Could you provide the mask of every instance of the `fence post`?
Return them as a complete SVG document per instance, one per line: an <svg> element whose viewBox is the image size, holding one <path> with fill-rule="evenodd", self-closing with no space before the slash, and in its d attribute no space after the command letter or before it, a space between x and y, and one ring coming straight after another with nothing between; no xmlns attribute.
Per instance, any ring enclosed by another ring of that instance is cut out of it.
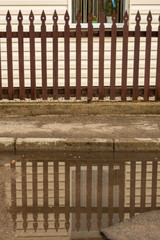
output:
<svg viewBox="0 0 160 240"><path fill-rule="evenodd" d="M54 12L53 19L54 23L53 28L53 99L57 100L58 98L58 24L57 26L58 16L56 10Z"/></svg>
<svg viewBox="0 0 160 240"><path fill-rule="evenodd" d="M77 22L76 31L76 99L79 100L81 99L81 27L80 23L81 19L81 15L79 11L76 18Z"/></svg>
<svg viewBox="0 0 160 240"><path fill-rule="evenodd" d="M34 20L34 16L32 11L31 10L29 18L30 22L30 65L31 71L30 69L31 79L31 99L34 100L36 99L36 81L35 77L36 79L35 70L35 43L34 26L33 22Z"/></svg>
<svg viewBox="0 0 160 240"><path fill-rule="evenodd" d="M92 18L93 20L92 12L90 12L88 16L88 101L91 101L93 96L93 88L92 90L93 86L93 33Z"/></svg>
<svg viewBox="0 0 160 240"><path fill-rule="evenodd" d="M139 70L139 58L140 42L140 25L141 17L139 11L138 11L135 19L136 21L135 33L135 37L134 54L134 69L133 76L134 74L133 79L133 100L137 100L138 96L138 86Z"/></svg>
<svg viewBox="0 0 160 240"><path fill-rule="evenodd" d="M112 28L111 45L111 72L110 79L111 77L110 84L110 99L113 100L115 99L115 82L116 66L116 41L117 31L116 22L117 18L116 13L114 10L112 17L112 23L113 21Z"/></svg>
<svg viewBox="0 0 160 240"><path fill-rule="evenodd" d="M124 20L123 35L123 54L122 71L122 82L121 99L122 101L126 101L127 89L127 67L128 51L128 19L129 19L127 11L126 11L124 16Z"/></svg>
<svg viewBox="0 0 160 240"><path fill-rule="evenodd" d="M0 100L2 100L2 77L1 70L2 72L1 65L1 41L0 43Z"/></svg>
<svg viewBox="0 0 160 240"><path fill-rule="evenodd" d="M9 10L8 11L6 16L7 24L6 29L7 51L7 59L8 75L8 99L11 100L13 99L13 69L12 62L13 64L12 57L12 37L11 22L10 24L11 20L11 16Z"/></svg>
<svg viewBox="0 0 160 240"><path fill-rule="evenodd" d="M68 100L70 99L70 39L69 41L70 36L70 32L69 23L68 23L70 18L68 12L69 11L66 11L64 19L65 19L65 29L64 33L65 49L65 99Z"/></svg>
<svg viewBox="0 0 160 240"><path fill-rule="evenodd" d="M146 51L145 68L145 78L144 95L144 101L148 101L149 99L149 88L150 72L150 63L151 47L151 39L152 29L151 25L152 17L150 10L149 13L147 17L148 25L147 24L146 40Z"/></svg>
<svg viewBox="0 0 160 240"><path fill-rule="evenodd" d="M24 78L24 60L23 43L23 24L22 26L23 17L21 11L19 11L18 18L19 25L18 26L18 41L19 57L19 77L20 93L20 100L24 100L25 99L25 95Z"/></svg>
<svg viewBox="0 0 160 240"><path fill-rule="evenodd" d="M42 24L41 27L41 48L42 54L41 52L42 60L41 58L42 64L42 99L45 100L47 99L47 71L46 54L46 24L45 26L46 16L44 10L43 11L41 17Z"/></svg>
<svg viewBox="0 0 160 240"><path fill-rule="evenodd" d="M99 38L99 99L102 100L103 100L104 96L104 37L105 33L104 28L104 13L102 9L100 16L100 21Z"/></svg>
<svg viewBox="0 0 160 240"><path fill-rule="evenodd" d="M159 15L159 20L158 35L158 40L157 55L157 65L156 80L156 87L155 96L155 100L160 100L160 17Z"/></svg>

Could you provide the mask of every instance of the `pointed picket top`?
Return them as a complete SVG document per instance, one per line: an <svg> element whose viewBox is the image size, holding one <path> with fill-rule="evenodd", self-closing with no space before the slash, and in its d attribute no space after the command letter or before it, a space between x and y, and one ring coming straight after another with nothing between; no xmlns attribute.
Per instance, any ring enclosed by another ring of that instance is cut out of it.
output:
<svg viewBox="0 0 160 240"><path fill-rule="evenodd" d="M53 20L55 24L58 20L58 16L56 10L55 10L53 16Z"/></svg>
<svg viewBox="0 0 160 240"><path fill-rule="evenodd" d="M135 18L136 22L138 22L138 24L141 20L140 12L138 11Z"/></svg>
<svg viewBox="0 0 160 240"><path fill-rule="evenodd" d="M23 16L21 10L19 10L18 19L19 22L22 22L23 20Z"/></svg>
<svg viewBox="0 0 160 240"><path fill-rule="evenodd" d="M29 16L30 23L31 22L35 21L34 20L34 15L32 11L32 9Z"/></svg>
<svg viewBox="0 0 160 240"><path fill-rule="evenodd" d="M9 9L6 15L6 21L9 22L11 21L11 15Z"/></svg>
<svg viewBox="0 0 160 240"><path fill-rule="evenodd" d="M148 24L151 24L152 19L152 15L150 10L147 17Z"/></svg>
<svg viewBox="0 0 160 240"><path fill-rule="evenodd" d="M116 24L117 18L116 11L114 9L112 16L112 20L113 24Z"/></svg>
<svg viewBox="0 0 160 240"><path fill-rule="evenodd" d="M100 23L103 24L104 22L105 17L104 14L103 10L102 8L100 15Z"/></svg>
<svg viewBox="0 0 160 240"><path fill-rule="evenodd" d="M65 22L68 23L70 19L69 14L67 9L64 17Z"/></svg>
<svg viewBox="0 0 160 240"><path fill-rule="evenodd" d="M77 25L78 24L80 24L81 20L81 14L79 10L76 16Z"/></svg>
<svg viewBox="0 0 160 240"><path fill-rule="evenodd" d="M46 21L46 16L44 11L43 9L41 16L41 21L44 22Z"/></svg>
<svg viewBox="0 0 160 240"><path fill-rule="evenodd" d="M123 18L124 20L125 25L128 21L129 19L129 16L127 10L126 10Z"/></svg>
<svg viewBox="0 0 160 240"><path fill-rule="evenodd" d="M93 18L92 12L91 10L88 16L88 22L92 22Z"/></svg>

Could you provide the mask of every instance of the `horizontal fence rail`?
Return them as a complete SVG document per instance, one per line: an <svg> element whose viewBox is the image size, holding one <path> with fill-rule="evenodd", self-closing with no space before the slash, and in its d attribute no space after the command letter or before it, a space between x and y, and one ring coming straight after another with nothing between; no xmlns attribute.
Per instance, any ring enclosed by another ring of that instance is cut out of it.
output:
<svg viewBox="0 0 160 240"><path fill-rule="evenodd" d="M114 100L118 95L120 100L126 101L128 95L136 102L141 95L144 101L149 101L149 96L154 96L156 100L160 100L160 24L157 31L153 31L151 26L152 18L151 11L147 17L147 23L146 31L141 31L140 26L141 17L138 11L135 20L136 20L135 31L129 31L128 26L129 18L127 10L124 15L124 24L123 29L117 29L116 22L117 17L114 11L112 18L112 25L111 29L105 29L104 22L104 13L101 11L99 28L93 28L92 21L93 17L91 12L88 17L88 29L82 29L80 12L78 12L76 19L77 21L76 30L71 29L69 23L70 18L67 10L64 17L65 22L64 31L58 31L58 16L56 10L53 15L53 31L46 31L46 16L43 10L41 17L41 32L35 32L34 23L34 15L32 11L29 16L30 25L28 33L23 31L23 16L20 10L18 16L18 32L12 32L11 19L11 13L8 11L6 18L7 23L6 32L0 32L0 39L6 39L7 53L7 72L8 86L3 88L3 68L1 63L2 59L0 56L0 100L6 98L10 100L17 98L23 100L26 98L31 98L31 101L42 97L43 100L47 100L47 98L52 96L55 101L63 95L67 101L72 97L76 97L77 100L80 100L82 96L87 96L88 101L92 100L95 95L100 100L104 100L105 97L109 97L110 100ZM133 86L127 86L128 56L128 51L129 37L134 38L133 75ZM58 54L59 52L58 42L60 38L64 39L64 87L58 86L59 60ZM70 75L71 66L70 61L70 38L74 38L76 42L76 56L75 60L76 66L75 87L71 86ZM151 44L152 38L156 38L158 43L157 48L156 66L155 70L156 80L154 85L150 85L151 51ZM18 55L19 87L14 87L13 71L13 39L18 39ZM82 38L87 38L88 42L87 53L88 53L87 62L87 74L86 78L87 86L83 86L82 81ZM25 86L26 82L25 78L24 55L24 41L27 37L29 40L30 64L30 79L26 79L30 82L30 87ZM122 38L122 65L121 82L118 87L116 84L116 62L118 54L117 47L117 42L118 38ZM97 75L98 87L94 86L93 81L93 71L94 37L99 39L98 77ZM47 38L51 38L53 42L52 47L52 64L53 68L52 87L47 84L48 75L47 56ZM37 85L36 72L36 40L38 37L41 41L41 76L42 86ZM139 84L140 58L140 41L142 37L145 38L145 53L144 76L144 86ZM110 61L110 73L107 77L103 75L106 68L105 64L105 41L107 41L107 37L111 38ZM109 86L105 84L107 80ZM160 22L160 16L158 20Z"/></svg>

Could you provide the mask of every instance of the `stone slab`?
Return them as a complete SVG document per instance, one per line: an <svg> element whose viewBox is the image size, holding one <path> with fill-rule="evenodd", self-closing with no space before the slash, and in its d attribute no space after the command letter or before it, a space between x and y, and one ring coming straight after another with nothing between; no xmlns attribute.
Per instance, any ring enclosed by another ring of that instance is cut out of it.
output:
<svg viewBox="0 0 160 240"><path fill-rule="evenodd" d="M160 138L120 138L118 139L114 139L114 151L124 152L131 151L135 152L136 151L160 151Z"/></svg>
<svg viewBox="0 0 160 240"><path fill-rule="evenodd" d="M0 140L0 149L1 153L3 151L14 151L15 149L15 139L13 138L6 138L8 137L5 138L1 137Z"/></svg>
<svg viewBox="0 0 160 240"><path fill-rule="evenodd" d="M66 139L68 138L58 138L60 139L54 138L19 138L17 139L16 140L16 151L56 151L60 150L71 151L90 151L88 150L97 151L107 151L112 152L113 150L113 140L111 139L102 139L96 138L90 139L84 138L80 139L72 138Z"/></svg>

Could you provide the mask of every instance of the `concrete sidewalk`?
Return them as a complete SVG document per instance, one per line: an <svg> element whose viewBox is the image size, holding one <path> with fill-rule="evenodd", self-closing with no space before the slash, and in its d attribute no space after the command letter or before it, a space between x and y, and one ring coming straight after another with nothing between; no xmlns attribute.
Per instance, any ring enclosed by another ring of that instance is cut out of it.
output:
<svg viewBox="0 0 160 240"><path fill-rule="evenodd" d="M58 115L36 116L19 117L15 116L9 117L1 117L0 122L0 150L14 150L18 151L31 150L81 150L81 146L85 150L90 150L123 151L160 151L160 115L120 115L77 115L73 116L69 115Z"/></svg>

